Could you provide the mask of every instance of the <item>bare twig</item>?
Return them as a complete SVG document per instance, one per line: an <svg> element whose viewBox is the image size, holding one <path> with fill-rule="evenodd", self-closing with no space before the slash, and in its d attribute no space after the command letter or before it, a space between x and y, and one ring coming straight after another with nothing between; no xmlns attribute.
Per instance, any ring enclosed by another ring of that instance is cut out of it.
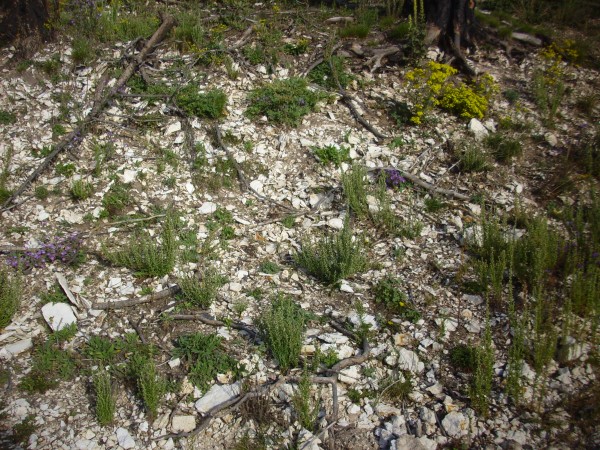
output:
<svg viewBox="0 0 600 450"><path fill-rule="evenodd" d="M401 48L397 46L388 47L383 49L379 49L374 51L374 55L365 63L371 67L370 72L372 73L380 67L382 66L381 62L383 58L385 58L396 54L400 52Z"/></svg>
<svg viewBox="0 0 600 450"><path fill-rule="evenodd" d="M407 179L413 183L427 190L435 193L465 201L469 201L469 197L463 194L450 190L437 187L420 179L418 176L413 174L394 167L388 167L384 168L378 168L370 169L369 172L384 170L395 170L399 172L401 176Z"/></svg>
<svg viewBox="0 0 600 450"><path fill-rule="evenodd" d="M336 70L332 62L331 57L329 57L329 64L331 71L333 77L338 87L339 94L342 98L342 100L350 110L352 114L359 123L376 137L380 141L386 139L387 137L381 133L366 121L358 111L354 105L353 99L341 85L338 78Z"/></svg>
<svg viewBox="0 0 600 450"><path fill-rule="evenodd" d="M196 320L208 325L220 327L222 326L231 328L246 332L248 334L253 338L257 335L257 332L247 325L240 322L236 322L226 323L222 321L218 320L207 314L174 314L169 316L169 318L175 320Z"/></svg>
<svg viewBox="0 0 600 450"><path fill-rule="evenodd" d="M116 302L110 302L93 304L92 309L99 310L110 310L121 309L139 305L141 304L154 302L156 301L163 300L179 293L181 289L178 285L173 285L166 289L157 293L148 295L140 298Z"/></svg>

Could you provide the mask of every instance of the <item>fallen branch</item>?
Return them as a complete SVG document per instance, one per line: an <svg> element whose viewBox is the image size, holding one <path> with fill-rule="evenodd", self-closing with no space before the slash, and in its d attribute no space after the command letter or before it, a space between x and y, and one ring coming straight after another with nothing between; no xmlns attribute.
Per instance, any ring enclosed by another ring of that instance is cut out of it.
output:
<svg viewBox="0 0 600 450"><path fill-rule="evenodd" d="M330 57L329 59L329 64L332 75L338 87L339 94L342 98L342 100L350 110L352 114L359 123L376 137L380 141L388 138L377 130L365 120L355 107L353 103L353 99L341 85L338 78L335 68Z"/></svg>
<svg viewBox="0 0 600 450"><path fill-rule="evenodd" d="M163 40L166 35L175 24L176 22L172 16L165 16L161 25L148 41L139 54L136 55L124 71L115 84L101 100L95 102L90 112L78 127L68 134L58 143L54 149L44 160L13 193L2 205L3 209L7 207L14 202L16 198L23 194L29 187L51 164L62 151L74 147L81 142L83 136L87 131L90 124L102 111L106 107L158 43ZM101 81L96 88L102 90L104 85Z"/></svg>
<svg viewBox="0 0 600 450"><path fill-rule="evenodd" d="M169 318L175 320L196 320L208 325L219 327L230 327L248 333L252 338L256 338L257 332L250 327L240 322L236 322L226 323L222 321L215 319L207 314L174 314L169 316Z"/></svg>
<svg viewBox="0 0 600 450"><path fill-rule="evenodd" d="M431 192L458 199L464 201L468 201L470 197L451 190L440 188L433 185L420 179L418 176L413 174L394 167L387 167L385 168L378 168L370 169L369 172L373 172L385 170L394 170L399 172L401 176L405 178L415 184Z"/></svg>
<svg viewBox="0 0 600 450"><path fill-rule="evenodd" d="M243 46L249 39L251 35L254 30L254 25L250 25L252 26L248 27L239 40L234 43L229 49L231 52L231 50L235 50Z"/></svg>
<svg viewBox="0 0 600 450"><path fill-rule="evenodd" d="M116 302L95 303L91 308L97 310L113 310L126 308L146 303L149 303L165 299L173 296L180 292L181 288L177 284L170 287L157 293L148 295L140 298Z"/></svg>
<svg viewBox="0 0 600 450"><path fill-rule="evenodd" d="M382 49L374 50L374 54L366 63L370 68L370 72L372 73L380 67L382 66L382 59L396 54L402 51L399 46L393 46L386 48Z"/></svg>

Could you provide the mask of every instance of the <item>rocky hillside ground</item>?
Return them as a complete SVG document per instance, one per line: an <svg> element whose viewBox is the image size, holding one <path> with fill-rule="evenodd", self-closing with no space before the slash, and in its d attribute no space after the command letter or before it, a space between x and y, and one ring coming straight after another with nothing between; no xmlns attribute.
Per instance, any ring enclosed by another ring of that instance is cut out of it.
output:
<svg viewBox="0 0 600 450"><path fill-rule="evenodd" d="M148 40L161 24L155 11L137 3L73 3L52 21L58 39L26 58L14 47L1 49L0 144L1 167L0 380L3 448L367 449L504 448L592 448L600 446L598 360L600 205L597 196L600 156L597 60L572 30L542 41L495 14L480 13L487 38L466 59L479 76L469 80L446 64L448 55L422 44L422 25L385 17L379 9L342 10L232 1L195 6L179 3L163 11L178 21L149 47ZM40 167L31 183L22 185Z"/></svg>

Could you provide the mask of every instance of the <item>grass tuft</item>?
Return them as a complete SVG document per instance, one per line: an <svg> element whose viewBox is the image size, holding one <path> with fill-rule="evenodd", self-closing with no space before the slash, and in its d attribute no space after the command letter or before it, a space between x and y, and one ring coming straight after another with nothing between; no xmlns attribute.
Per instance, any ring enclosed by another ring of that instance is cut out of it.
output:
<svg viewBox="0 0 600 450"><path fill-rule="evenodd" d="M116 400L114 396L110 378L110 376L106 371L102 371L93 376L93 382L96 398L96 416L100 425L105 426L110 425L113 421L116 408Z"/></svg>
<svg viewBox="0 0 600 450"><path fill-rule="evenodd" d="M281 372L285 373L292 368L297 367L299 360L303 340L303 336L306 320L306 315L302 309L291 298L281 295L279 295L272 304L269 310L265 311L261 316L258 323L259 329L263 340L266 346L272 355L278 362Z"/></svg>
<svg viewBox="0 0 600 450"><path fill-rule="evenodd" d="M123 247L115 251L110 251L104 244L102 252L105 258L115 265L129 268L135 272L137 276L148 277L163 276L169 274L174 268L176 257L176 240L174 218L168 215L163 226L160 236L160 243L157 243L151 236L146 233L139 233L127 244Z"/></svg>
<svg viewBox="0 0 600 450"><path fill-rule="evenodd" d="M306 240L302 243L301 248L294 257L295 262L309 274L321 281L330 285L363 270L367 267L367 261L363 254L363 245L359 238L354 238L348 220L346 220L342 229L338 233L325 235L316 242L312 243Z"/></svg>
<svg viewBox="0 0 600 450"><path fill-rule="evenodd" d="M0 329L4 328L10 324L14 315L18 309L21 301L22 289L22 280L20 275L10 275L7 269L0 266Z"/></svg>

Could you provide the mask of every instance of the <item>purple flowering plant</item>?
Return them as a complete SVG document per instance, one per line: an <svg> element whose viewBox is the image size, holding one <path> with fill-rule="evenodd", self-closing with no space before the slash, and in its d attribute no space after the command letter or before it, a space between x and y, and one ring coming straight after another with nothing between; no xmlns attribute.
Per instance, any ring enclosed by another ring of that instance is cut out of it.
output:
<svg viewBox="0 0 600 450"><path fill-rule="evenodd" d="M376 172L378 177L384 177L387 188L392 189L402 190L404 187L407 180L402 176L400 171L396 169L392 168L388 168L384 169L380 169Z"/></svg>
<svg viewBox="0 0 600 450"><path fill-rule="evenodd" d="M55 262L59 262L67 265L77 262L81 253L82 236L78 233L72 233L62 236L55 236L38 247L27 250L21 253L9 256L7 261L10 266L16 269L26 270L34 267L38 268Z"/></svg>

